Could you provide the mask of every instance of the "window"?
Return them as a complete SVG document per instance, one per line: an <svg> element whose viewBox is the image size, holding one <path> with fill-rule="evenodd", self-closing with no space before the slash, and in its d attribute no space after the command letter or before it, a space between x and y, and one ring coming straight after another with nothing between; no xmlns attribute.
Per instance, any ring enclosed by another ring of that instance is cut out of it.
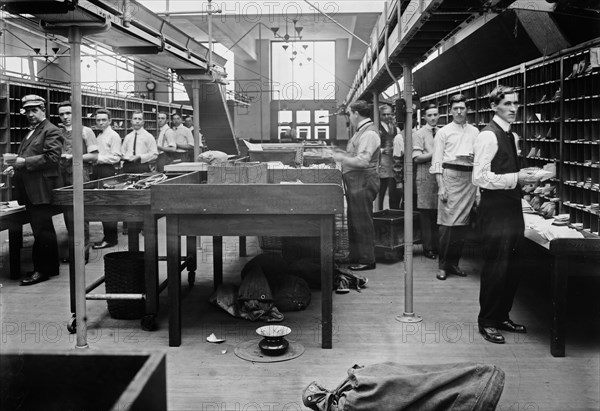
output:
<svg viewBox="0 0 600 411"><path fill-rule="evenodd" d="M272 92L272 100L334 100L336 96L335 90L335 42L331 41L303 42L289 42L273 41L271 45L273 91Z"/></svg>

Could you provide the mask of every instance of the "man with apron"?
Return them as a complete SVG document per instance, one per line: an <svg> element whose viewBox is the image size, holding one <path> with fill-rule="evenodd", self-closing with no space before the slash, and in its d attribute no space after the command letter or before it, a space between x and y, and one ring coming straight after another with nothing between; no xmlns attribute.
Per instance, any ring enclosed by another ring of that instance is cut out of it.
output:
<svg viewBox="0 0 600 411"><path fill-rule="evenodd" d="M350 121L357 131L349 141L345 152L336 152L333 157L335 161L341 163L347 203L350 251L350 270L368 270L376 268L374 245L375 235L373 221L373 203L377 196L379 189L379 178L377 170L379 165L380 151L380 139L377 127L371 120L372 110L366 101L359 100L349 105L348 113Z"/></svg>
<svg viewBox="0 0 600 411"><path fill-rule="evenodd" d="M415 186L417 194L417 206L420 218L424 256L431 259L436 259L438 254L438 246L439 238L437 221L438 191L437 182L435 176L429 172L431 165L435 137L438 130L437 125L439 117L439 111L436 104L432 103L424 109L426 125L415 132L413 136L413 159L416 165L416 182Z"/></svg>
<svg viewBox="0 0 600 411"><path fill-rule="evenodd" d="M540 181L533 171L519 170L519 162L514 135L510 130L510 126L516 119L517 110L519 106L517 93L513 88L498 85L490 94L489 101L495 114L492 120L479 134L474 145L474 168L472 182L481 189L481 198L478 210L478 223L482 236L485 259L481 274L480 293L480 310L478 318L479 330L485 340L494 343L502 344L506 341L499 330L526 334L526 326L514 323L509 317L521 272L515 267L519 259L516 254L519 243L524 238L524 223L521 200L521 184L531 184Z"/></svg>
<svg viewBox="0 0 600 411"><path fill-rule="evenodd" d="M473 144L479 132L477 128L466 123L467 106L465 95L457 94L450 98L450 112L453 118L451 123L443 127L436 133L430 173L435 174L438 186L438 217L437 221L439 226L439 271L436 277L440 280L446 280L448 273L463 277L467 274L458 267L470 222L470 213L476 198L477 189L471 182L473 151Z"/></svg>

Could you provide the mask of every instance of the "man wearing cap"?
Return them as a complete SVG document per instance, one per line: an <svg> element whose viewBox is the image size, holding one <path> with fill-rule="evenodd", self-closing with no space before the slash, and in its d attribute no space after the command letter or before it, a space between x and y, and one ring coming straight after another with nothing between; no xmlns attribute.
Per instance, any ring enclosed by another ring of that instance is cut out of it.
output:
<svg viewBox="0 0 600 411"><path fill-rule="evenodd" d="M63 142L63 138L59 129L46 119L45 99L36 95L26 95L22 100L22 112L30 122L30 130L21 143L15 160L11 160L8 168L3 173L14 176L15 194L20 203L26 206L26 211L33 231L34 241L32 249L33 271L28 273L21 281L22 286L32 285L48 280L50 276L55 276L59 274L59 262L57 238L52 219L53 211L51 204L52 196L52 190L59 186L59 164Z"/></svg>

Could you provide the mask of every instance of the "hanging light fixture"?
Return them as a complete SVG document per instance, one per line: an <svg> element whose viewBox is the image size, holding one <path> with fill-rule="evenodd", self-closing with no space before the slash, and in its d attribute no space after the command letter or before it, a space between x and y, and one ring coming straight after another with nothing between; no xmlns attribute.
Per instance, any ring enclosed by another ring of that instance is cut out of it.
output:
<svg viewBox="0 0 600 411"><path fill-rule="evenodd" d="M292 20L294 31L290 35L289 28L289 20L286 19L286 30L284 35L279 34L279 27L277 26L270 27L270 29L273 33L275 38L283 39L284 43L300 41L302 40L302 32L304 27L298 25L299 19L294 19ZM283 44L284 49L288 49Z"/></svg>

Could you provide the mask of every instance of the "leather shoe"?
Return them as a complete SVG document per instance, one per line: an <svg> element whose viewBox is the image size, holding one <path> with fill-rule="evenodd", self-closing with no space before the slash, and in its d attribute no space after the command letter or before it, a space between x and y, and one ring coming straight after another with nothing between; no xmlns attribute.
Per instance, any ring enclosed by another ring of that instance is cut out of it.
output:
<svg viewBox="0 0 600 411"><path fill-rule="evenodd" d="M447 274L445 270L442 269L441 268L436 276L436 278L439 280L446 280L447 276Z"/></svg>
<svg viewBox="0 0 600 411"><path fill-rule="evenodd" d="M33 272L22 279L20 285L23 286L33 285L41 282L49 280L49 276L45 274L38 272Z"/></svg>
<svg viewBox="0 0 600 411"><path fill-rule="evenodd" d="M526 327L523 325L517 324L512 321L511 319L504 321L498 326L499 329L511 332L518 333L527 333Z"/></svg>
<svg viewBox="0 0 600 411"><path fill-rule="evenodd" d="M433 260L437 259L437 254L434 252L430 250L428 250L423 253L423 254L425 257Z"/></svg>
<svg viewBox="0 0 600 411"><path fill-rule="evenodd" d="M350 270L357 271L371 270L376 268L376 263L371 263L369 264L359 264L351 265L348 267Z"/></svg>
<svg viewBox="0 0 600 411"><path fill-rule="evenodd" d="M93 249L102 249L116 246L118 244L114 243L109 243L105 241L100 241L102 242L97 243L92 246Z"/></svg>
<svg viewBox="0 0 600 411"><path fill-rule="evenodd" d="M468 275L457 266L451 265L446 268L447 273L462 277L466 277Z"/></svg>
<svg viewBox="0 0 600 411"><path fill-rule="evenodd" d="M503 336L498 330L498 329L491 327L485 327L479 326L479 331L485 340L493 343L500 344L504 344L505 340Z"/></svg>

